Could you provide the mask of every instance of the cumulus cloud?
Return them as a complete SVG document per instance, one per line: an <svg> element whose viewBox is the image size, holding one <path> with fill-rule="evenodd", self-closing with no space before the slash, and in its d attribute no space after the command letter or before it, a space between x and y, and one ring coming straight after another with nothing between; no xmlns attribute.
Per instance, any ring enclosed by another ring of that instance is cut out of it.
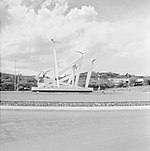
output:
<svg viewBox="0 0 150 151"><path fill-rule="evenodd" d="M78 9L77 7L73 9L71 9L71 10L67 15L67 17L71 22L72 20L77 21L81 20L90 21L94 21L92 20L96 19L97 13L94 8L95 7L88 6L90 7L84 6L83 5L81 9Z"/></svg>
<svg viewBox="0 0 150 151"><path fill-rule="evenodd" d="M62 68L78 55L72 52L78 50L88 50L89 52L86 59L86 62L88 57L97 57L97 61L96 70L103 70L103 66L107 70L110 66L106 60L111 58L113 55L116 60L120 57L123 56L127 58L129 54L135 54L135 49L140 53L136 53L138 59L140 57L142 52L147 52L145 42L141 42L149 37L146 33L147 27L147 20L141 23L140 20L129 21L111 22L107 21L103 22L98 21L97 17L97 13L94 7L90 6L83 6L80 8L75 8L69 9L68 0L17 0L13 1L7 0L3 0L1 3L1 12L3 12L1 16L2 25L1 34L1 51L2 67L4 71L8 72L12 72L12 63L15 59L18 60L18 67L21 72L26 72L36 73L43 69L47 68L51 68L53 66L52 47L49 39L53 38L63 43L57 45L57 49L59 64L59 68ZM107 64L108 66L102 65L100 64ZM110 68L110 69L114 70L117 68ZM109 64L113 63L113 59L111 63Z"/></svg>

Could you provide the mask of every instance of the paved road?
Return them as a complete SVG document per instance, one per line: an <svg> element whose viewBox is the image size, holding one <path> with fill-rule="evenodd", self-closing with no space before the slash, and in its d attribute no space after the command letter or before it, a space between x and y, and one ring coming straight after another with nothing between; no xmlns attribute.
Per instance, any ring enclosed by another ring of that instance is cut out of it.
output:
<svg viewBox="0 0 150 151"><path fill-rule="evenodd" d="M1 110L0 146L0 150L3 151L150 151L150 110L130 111L95 111L79 112L63 111L60 112L56 111L19 111Z"/></svg>

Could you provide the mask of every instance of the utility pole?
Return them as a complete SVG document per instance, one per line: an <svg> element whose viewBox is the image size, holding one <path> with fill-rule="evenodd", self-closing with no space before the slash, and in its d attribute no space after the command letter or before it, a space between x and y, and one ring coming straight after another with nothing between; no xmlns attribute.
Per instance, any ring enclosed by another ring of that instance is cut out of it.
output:
<svg viewBox="0 0 150 151"><path fill-rule="evenodd" d="M18 71L17 78L17 86L16 84L17 88L17 92L18 91L19 85L19 81L20 73Z"/></svg>
<svg viewBox="0 0 150 151"><path fill-rule="evenodd" d="M126 74L128 81L128 93L130 90L130 77L129 73L126 73Z"/></svg>
<svg viewBox="0 0 150 151"><path fill-rule="evenodd" d="M128 93L130 90L130 75L128 73Z"/></svg>
<svg viewBox="0 0 150 151"><path fill-rule="evenodd" d="M14 80L14 91L18 90L17 89L17 85L16 84L17 80L16 73L16 58L15 61L15 66L14 67L15 73L14 77L15 75Z"/></svg>

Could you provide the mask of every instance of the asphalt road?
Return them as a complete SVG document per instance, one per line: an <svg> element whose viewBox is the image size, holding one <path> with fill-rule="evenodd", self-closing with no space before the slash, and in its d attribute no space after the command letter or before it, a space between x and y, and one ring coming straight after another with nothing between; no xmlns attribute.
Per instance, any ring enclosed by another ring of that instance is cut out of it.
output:
<svg viewBox="0 0 150 151"><path fill-rule="evenodd" d="M150 151L150 110L128 111L88 111L84 112L80 111L30 111L19 111L1 110L0 146L0 150L3 151Z"/></svg>

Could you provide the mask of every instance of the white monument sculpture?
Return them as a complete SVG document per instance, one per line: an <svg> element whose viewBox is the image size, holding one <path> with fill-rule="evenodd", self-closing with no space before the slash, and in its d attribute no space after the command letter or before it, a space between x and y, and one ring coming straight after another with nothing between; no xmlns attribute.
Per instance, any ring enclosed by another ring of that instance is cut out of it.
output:
<svg viewBox="0 0 150 151"><path fill-rule="evenodd" d="M82 63L85 52L75 51L77 52L81 54L81 55L78 59L74 61L68 66L62 70L60 71L58 71L57 59L55 45L56 43L57 42L52 39L51 40L53 44L54 63L54 69L51 69L44 72L45 71L41 71L36 77L38 87L32 87L32 91L35 92L92 92L93 90L92 88L88 88L89 83L90 79L94 64L94 61L97 59L93 59L92 58L90 68L89 66L88 70L85 87L78 86L79 78L79 76L81 72ZM50 77L46 76L47 73L54 70L54 76ZM71 73L62 77L68 70L71 70ZM42 74L42 76L43 82L40 81L41 77Z"/></svg>

